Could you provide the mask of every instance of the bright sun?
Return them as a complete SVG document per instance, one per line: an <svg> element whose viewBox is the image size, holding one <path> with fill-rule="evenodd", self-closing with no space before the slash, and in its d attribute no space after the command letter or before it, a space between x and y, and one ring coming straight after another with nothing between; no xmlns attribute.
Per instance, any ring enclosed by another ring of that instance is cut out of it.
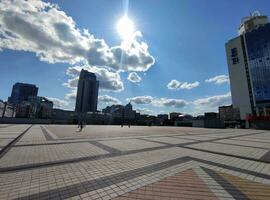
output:
<svg viewBox="0 0 270 200"><path fill-rule="evenodd" d="M118 21L117 26L117 30L120 35L124 40L131 39L133 37L134 31L134 24L132 20L125 16L123 17Z"/></svg>

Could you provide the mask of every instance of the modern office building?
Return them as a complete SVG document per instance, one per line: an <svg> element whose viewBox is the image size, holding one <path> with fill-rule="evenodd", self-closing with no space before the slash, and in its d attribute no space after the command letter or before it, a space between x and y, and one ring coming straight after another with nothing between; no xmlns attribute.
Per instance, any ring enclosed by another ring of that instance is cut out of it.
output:
<svg viewBox="0 0 270 200"><path fill-rule="evenodd" d="M17 83L13 85L11 96L8 99L8 103L9 103L15 106L19 104L24 101L27 101L30 96L37 96L38 92L38 87L36 85L23 83Z"/></svg>
<svg viewBox="0 0 270 200"><path fill-rule="evenodd" d="M240 113L239 108L235 108L231 105L227 106L220 106L219 109L219 119L221 119L225 121L236 121L240 120Z"/></svg>
<svg viewBox="0 0 270 200"><path fill-rule="evenodd" d="M52 117L53 107L53 102L44 97L34 96L30 96L27 101L24 101L20 103L17 107L16 112L16 117L21 118L29 118L44 119L48 119Z"/></svg>
<svg viewBox="0 0 270 200"><path fill-rule="evenodd" d="M82 69L80 73L77 90L76 104L75 111L81 113L92 112L96 112L97 110L98 92L99 86L99 82L97 79L95 74Z"/></svg>
<svg viewBox="0 0 270 200"><path fill-rule="evenodd" d="M226 44L226 52L229 71L233 108L239 108L240 112L240 118L243 120L247 119L247 116L265 116L270 115L270 25L267 16L262 16L259 12L255 12L250 16L242 19L238 32L238 37L229 40Z"/></svg>
<svg viewBox="0 0 270 200"><path fill-rule="evenodd" d="M125 105L115 105L107 106L106 108L102 109L102 112L106 114L111 114L112 116L121 117L129 119L134 119L136 116L136 112L133 108L131 103L129 103Z"/></svg>

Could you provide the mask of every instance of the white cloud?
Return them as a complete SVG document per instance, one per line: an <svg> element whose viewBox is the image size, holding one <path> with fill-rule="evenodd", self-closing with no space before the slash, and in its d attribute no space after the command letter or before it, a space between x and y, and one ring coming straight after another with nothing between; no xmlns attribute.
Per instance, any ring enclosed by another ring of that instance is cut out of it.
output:
<svg viewBox="0 0 270 200"><path fill-rule="evenodd" d="M199 86L201 84L197 81L192 83L184 82L180 82L176 80L172 80L168 83L167 88L173 90L179 89L183 89L190 90Z"/></svg>
<svg viewBox="0 0 270 200"><path fill-rule="evenodd" d="M156 105L168 107L182 108L186 106L188 103L188 102L182 99L175 99L159 98L161 99L157 99L154 101L154 105Z"/></svg>
<svg viewBox="0 0 270 200"><path fill-rule="evenodd" d="M231 104L231 94L229 91L229 93L202 98L197 99L193 101L189 101L182 99L181 99L159 98L150 96L138 96L126 99L137 105L149 105L157 107L179 108L183 108L185 107L192 110L189 111L192 113L201 113L211 111L217 111L218 107L218 106Z"/></svg>
<svg viewBox="0 0 270 200"><path fill-rule="evenodd" d="M55 5L56 4L47 3L37 0L24 1L22 0L16 0L12 1L8 0L2 0L0 4L0 13L1 11L0 20L0 47L4 49L20 50L25 51L34 52L43 61L51 63L61 62L74 63L83 59L84 55L96 40L85 34L75 27L75 23L72 18L68 16Z"/></svg>
<svg viewBox="0 0 270 200"><path fill-rule="evenodd" d="M216 110L217 112L217 109L219 106L231 104L231 94L229 91L228 93L221 95L212 96L204 98L202 98L198 99L193 102L194 105L201 109L208 110Z"/></svg>
<svg viewBox="0 0 270 200"><path fill-rule="evenodd" d="M74 20L63 11L62 12L56 4L48 3L38 0L31 0L27 1L19 0L2 0L0 3L0 49L8 49L26 51L35 53L41 60L51 63L57 63L57 62L73 64L77 63L81 61L88 62L89 65L119 71L147 71L155 62L155 60L148 51L148 46L145 42L141 41L142 37L141 33L137 31L132 42L128 46L123 43L117 46L109 47L103 39L98 39L91 35L88 30L81 30L77 28Z"/></svg>
<svg viewBox="0 0 270 200"><path fill-rule="evenodd" d="M67 80L67 82L63 83L63 86L65 86L72 89L76 89L77 87L78 82L79 78L79 76L75 77L73 77Z"/></svg>
<svg viewBox="0 0 270 200"><path fill-rule="evenodd" d="M155 62L155 60L153 56L151 56L148 50L148 45L144 42L142 40L142 36L141 32L137 31L136 31L132 40L127 42L124 41L118 46L111 47L109 50L113 56L113 58L112 62L108 63L106 63L107 66L112 68L116 70L127 71L147 71Z"/></svg>
<svg viewBox="0 0 270 200"><path fill-rule="evenodd" d="M128 78L127 79L132 82L135 83L139 83L141 81L141 77L135 72L131 72L128 76Z"/></svg>
<svg viewBox="0 0 270 200"><path fill-rule="evenodd" d="M73 88L70 92L65 95L65 99L68 100L70 100L75 101L76 99L77 94L77 90L74 89Z"/></svg>
<svg viewBox="0 0 270 200"><path fill-rule="evenodd" d="M67 73L69 77L68 81L62 85L71 88L71 91L67 94L65 98L74 100L76 96L76 88L78 81L79 72L83 68L96 74L99 81L101 90L112 91L121 91L125 89L121 78L120 73L124 71L130 71L135 72L142 71L144 72L154 65L155 61L154 57L149 53L147 43L143 42L141 32L135 31L133 40L128 43L124 42L115 46L109 46L104 39L97 38L86 29L81 30L76 26L76 22L55 4L44 2L40 0L1 0L0 5L0 51L6 49L21 51L25 51L35 53L38 58L42 61L50 63L68 63L74 67L69 67Z"/></svg>
<svg viewBox="0 0 270 200"><path fill-rule="evenodd" d="M133 102L131 103L140 104L150 104L154 106L160 106L171 107L180 108L185 107L188 103L188 102L182 99L173 99L163 98L159 98L148 96L136 96L138 97L133 97L126 100Z"/></svg>
<svg viewBox="0 0 270 200"><path fill-rule="evenodd" d="M206 80L204 81L208 83L213 83L217 85L219 85L225 83L229 83L229 77L226 75L220 75L213 77Z"/></svg>
<svg viewBox="0 0 270 200"><path fill-rule="evenodd" d="M151 110L147 108L138 108L135 110L141 114L147 114L150 115L155 113Z"/></svg>
<svg viewBox="0 0 270 200"><path fill-rule="evenodd" d="M84 69L93 73L97 76L97 78L99 81L99 87L101 90L110 91L116 91L118 92L123 90L124 86L119 73L111 71L105 68L93 67L88 66L90 65L84 65L86 66L81 66L69 67L67 70L67 74L70 78L69 79L64 85L70 88L76 88L78 83L80 71Z"/></svg>
<svg viewBox="0 0 270 200"><path fill-rule="evenodd" d="M100 103L109 104L121 104L121 100L120 102L117 98L112 97L108 95L102 95L98 97L99 104Z"/></svg>
<svg viewBox="0 0 270 200"><path fill-rule="evenodd" d="M180 86L181 85L179 81L175 80L172 80L168 83L167 88L170 89L178 89Z"/></svg>
<svg viewBox="0 0 270 200"><path fill-rule="evenodd" d="M66 100L62 100L58 98L50 97L46 97L47 99L53 102L55 108L63 108L68 106L69 104Z"/></svg>
<svg viewBox="0 0 270 200"><path fill-rule="evenodd" d="M126 100L129 101L130 101L136 104L150 104L152 103L154 98L150 96L136 96L138 97L133 97Z"/></svg>

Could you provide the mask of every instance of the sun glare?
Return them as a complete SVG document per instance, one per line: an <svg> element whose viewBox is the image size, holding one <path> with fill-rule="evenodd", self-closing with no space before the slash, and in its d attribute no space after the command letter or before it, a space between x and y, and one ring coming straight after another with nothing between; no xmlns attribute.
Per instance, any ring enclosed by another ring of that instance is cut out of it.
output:
<svg viewBox="0 0 270 200"><path fill-rule="evenodd" d="M117 26L117 30L120 35L124 40L131 39L133 37L134 31L134 24L132 20L125 16L126 17L123 17L118 21Z"/></svg>

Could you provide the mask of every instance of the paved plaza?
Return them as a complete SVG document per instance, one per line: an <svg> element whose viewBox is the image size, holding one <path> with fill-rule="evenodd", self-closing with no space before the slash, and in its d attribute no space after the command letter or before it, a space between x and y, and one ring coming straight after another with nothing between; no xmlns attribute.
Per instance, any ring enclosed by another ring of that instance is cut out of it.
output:
<svg viewBox="0 0 270 200"><path fill-rule="evenodd" d="M0 199L106 199L123 200L127 199L172 200L180 199L215 200L241 199L270 200L270 131L243 129L211 129L180 127L152 127L134 126L130 127L110 126L87 126L82 132L78 132L77 126L73 125L0 125Z"/></svg>

